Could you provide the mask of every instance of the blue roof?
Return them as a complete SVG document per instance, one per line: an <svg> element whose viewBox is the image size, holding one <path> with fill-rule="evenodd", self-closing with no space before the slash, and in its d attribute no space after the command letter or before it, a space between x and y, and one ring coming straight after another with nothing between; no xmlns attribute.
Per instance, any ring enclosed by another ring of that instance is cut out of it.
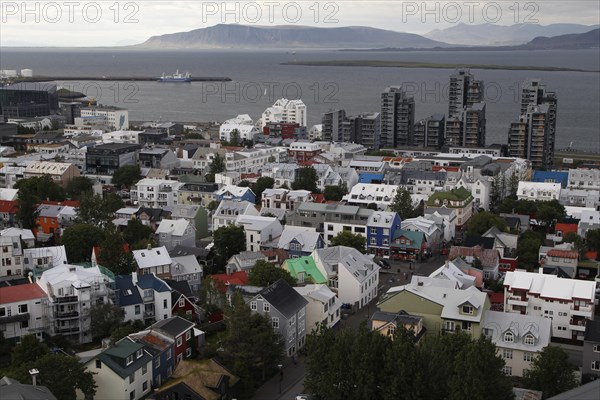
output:
<svg viewBox="0 0 600 400"><path fill-rule="evenodd" d="M533 174L531 181L534 182L545 182L560 183L563 189L567 186L568 180L568 172L562 171L543 171L535 170Z"/></svg>
<svg viewBox="0 0 600 400"><path fill-rule="evenodd" d="M121 275L115 277L115 282L116 288L118 292L119 298L119 305L123 307L132 305L141 304L143 302L138 289L132 282L132 276L128 275Z"/></svg>
<svg viewBox="0 0 600 400"><path fill-rule="evenodd" d="M359 175L359 183L371 183L374 181L383 181L384 177L384 173L369 173L361 172Z"/></svg>
<svg viewBox="0 0 600 400"><path fill-rule="evenodd" d="M170 292L171 288L162 280L158 278L152 274L147 274L143 275L138 275L138 279L137 286L143 289L153 289L157 292Z"/></svg>

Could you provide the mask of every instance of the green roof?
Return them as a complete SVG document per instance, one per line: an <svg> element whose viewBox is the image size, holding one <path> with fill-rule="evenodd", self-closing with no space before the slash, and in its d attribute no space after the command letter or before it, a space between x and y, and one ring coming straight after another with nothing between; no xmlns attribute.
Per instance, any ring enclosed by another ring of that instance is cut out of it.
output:
<svg viewBox="0 0 600 400"><path fill-rule="evenodd" d="M443 201L446 200L449 202L456 201L465 201L472 197L471 193L466 189L460 186L459 188L444 192L436 192L431 195L427 201L427 205L432 207L441 206L443 205ZM452 207L452 204L447 204L446 207ZM435 204L436 200L440 200L439 204Z"/></svg>
<svg viewBox="0 0 600 400"><path fill-rule="evenodd" d="M119 358L125 358L134 353L138 350L143 349L144 345L134 342L124 341L116 344L115 346L110 348L105 351L105 354L113 356Z"/></svg>
<svg viewBox="0 0 600 400"><path fill-rule="evenodd" d="M391 243L392 247L399 248L421 248L422 244L423 244L424 236L423 232L416 232L400 229L399 229L394 232L392 244ZM409 246L406 244L396 243L396 239L400 237L400 236L404 236L413 243Z"/></svg>
<svg viewBox="0 0 600 400"><path fill-rule="evenodd" d="M293 277L297 279L299 273L304 273L305 277L305 281L309 277L316 284L327 284L327 279L325 278L317 267L314 260L311 256L305 256L303 257L289 259L284 263L287 265L287 269Z"/></svg>

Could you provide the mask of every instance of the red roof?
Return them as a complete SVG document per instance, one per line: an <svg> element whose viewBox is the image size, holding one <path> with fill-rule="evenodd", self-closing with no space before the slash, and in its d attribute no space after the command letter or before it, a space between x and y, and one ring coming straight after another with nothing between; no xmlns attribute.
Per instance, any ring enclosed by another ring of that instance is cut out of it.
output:
<svg viewBox="0 0 600 400"><path fill-rule="evenodd" d="M7 304L22 301L36 299L40 298L47 297L47 295L37 284L33 283L19 285L4 287L0 288L0 304Z"/></svg>
<svg viewBox="0 0 600 400"><path fill-rule="evenodd" d="M100 257L101 249L99 246L93 246L93 255L94 253L97 259ZM129 253L129 245L128 243L124 243L123 246L123 250L125 253Z"/></svg>
<svg viewBox="0 0 600 400"><path fill-rule="evenodd" d="M326 201L324 194L318 193L312 193L312 195L314 203L325 203Z"/></svg>
<svg viewBox="0 0 600 400"><path fill-rule="evenodd" d="M555 226L555 230L558 231L562 232L563 236L563 237L568 233L577 233L578 228L578 224L576 223L557 223Z"/></svg>
<svg viewBox="0 0 600 400"><path fill-rule="evenodd" d="M547 252L547 256L564 258L577 259L578 257L578 251L562 250L552 249Z"/></svg>
<svg viewBox="0 0 600 400"><path fill-rule="evenodd" d="M500 292L498 293L488 293L488 296L492 304L503 304L504 302L504 293Z"/></svg>
<svg viewBox="0 0 600 400"><path fill-rule="evenodd" d="M5 213L14 214L16 213L18 208L17 203L16 201L0 200L0 212Z"/></svg>
<svg viewBox="0 0 600 400"><path fill-rule="evenodd" d="M449 172L457 172L459 171L459 167L445 166L432 166L432 171L437 172L441 171L442 170Z"/></svg>
<svg viewBox="0 0 600 400"><path fill-rule="evenodd" d="M240 271L229 274L215 274L210 276L213 280L218 290L224 294L227 290L227 286L232 284L235 285L248 285L248 274L244 271Z"/></svg>

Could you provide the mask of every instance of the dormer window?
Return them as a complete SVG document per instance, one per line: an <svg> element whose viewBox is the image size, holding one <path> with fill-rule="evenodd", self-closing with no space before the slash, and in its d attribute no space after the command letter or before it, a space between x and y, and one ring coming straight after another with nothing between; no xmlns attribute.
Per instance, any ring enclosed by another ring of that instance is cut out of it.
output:
<svg viewBox="0 0 600 400"><path fill-rule="evenodd" d="M133 355L129 355L126 359L126 365L128 366L133 363Z"/></svg>
<svg viewBox="0 0 600 400"><path fill-rule="evenodd" d="M514 334L511 332L506 332L504 335L504 342L509 343L513 343L514 341Z"/></svg>
<svg viewBox="0 0 600 400"><path fill-rule="evenodd" d="M143 349L139 349L136 353L136 358L138 359L142 357L143 355Z"/></svg>
<svg viewBox="0 0 600 400"><path fill-rule="evenodd" d="M462 313L465 314L473 314L473 307L472 307L468 305L464 305L463 307L462 305Z"/></svg>
<svg viewBox="0 0 600 400"><path fill-rule="evenodd" d="M529 345L534 345L535 343L535 339L533 335L531 334L527 334L524 339L524 344Z"/></svg>

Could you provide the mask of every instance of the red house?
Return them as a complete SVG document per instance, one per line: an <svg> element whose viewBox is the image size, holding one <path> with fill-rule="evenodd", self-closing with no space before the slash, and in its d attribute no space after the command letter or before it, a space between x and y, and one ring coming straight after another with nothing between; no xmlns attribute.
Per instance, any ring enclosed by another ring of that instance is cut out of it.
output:
<svg viewBox="0 0 600 400"><path fill-rule="evenodd" d="M217 290L222 293L226 293L229 285L248 285L248 275L246 271L242 271L226 274L215 274L210 276L211 280L212 279Z"/></svg>
<svg viewBox="0 0 600 400"><path fill-rule="evenodd" d="M16 218L16 214L18 210L18 205L16 201L0 200L0 228L4 228L13 227L15 224Z"/></svg>
<svg viewBox="0 0 600 400"><path fill-rule="evenodd" d="M165 319L157 322L151 326L151 330L159 332L170 339L174 340L173 349L174 358L177 365L180 361L191 357L194 337L194 328L195 324L183 318L177 316L171 318Z"/></svg>

